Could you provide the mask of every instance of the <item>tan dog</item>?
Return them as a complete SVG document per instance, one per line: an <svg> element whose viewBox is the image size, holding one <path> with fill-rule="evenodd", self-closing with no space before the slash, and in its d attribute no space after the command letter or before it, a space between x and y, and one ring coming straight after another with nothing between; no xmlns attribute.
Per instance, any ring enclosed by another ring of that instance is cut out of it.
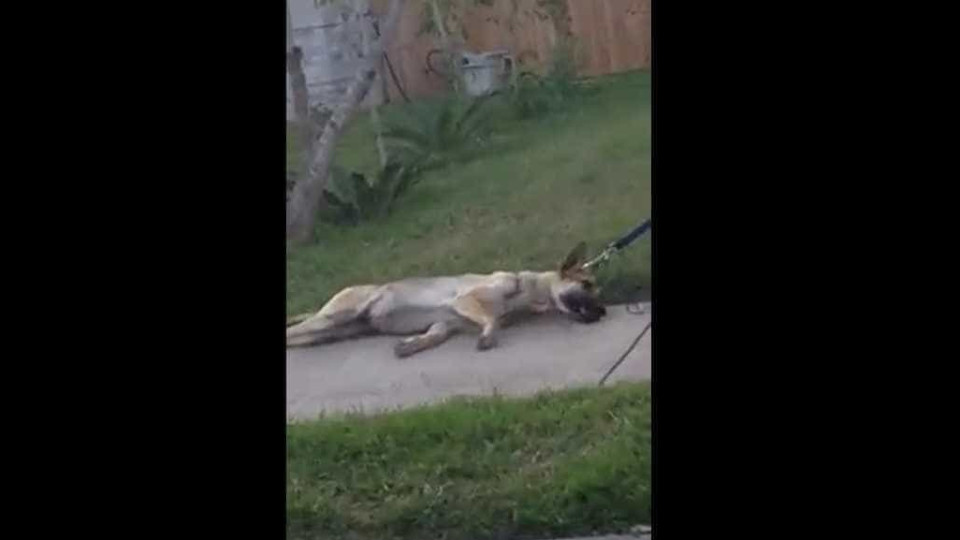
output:
<svg viewBox="0 0 960 540"><path fill-rule="evenodd" d="M586 246L582 242L566 258L558 271L534 272L497 272L487 275L467 274L459 276L407 279L383 285L365 285L349 287L336 294L320 311L287 329L287 346L310 346L363 335L381 334L411 336L399 341L395 348L396 355L402 358L441 344L454 333L473 327L481 330L477 348L485 351L496 344L495 333L503 318L512 314L527 312L539 313L555 310L568 314L580 322L591 323L600 319L607 312L596 296L595 278L582 267Z"/></svg>

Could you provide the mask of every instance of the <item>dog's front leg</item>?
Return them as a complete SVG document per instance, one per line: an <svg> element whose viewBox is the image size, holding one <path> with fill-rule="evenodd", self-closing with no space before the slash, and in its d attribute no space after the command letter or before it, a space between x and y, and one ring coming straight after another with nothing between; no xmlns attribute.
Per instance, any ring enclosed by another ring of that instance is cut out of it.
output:
<svg viewBox="0 0 960 540"><path fill-rule="evenodd" d="M486 350L492 348L496 343L497 317L488 310L480 300L469 294L458 298L453 302L453 307L457 314L473 322L481 327L481 335L476 346L480 350Z"/></svg>

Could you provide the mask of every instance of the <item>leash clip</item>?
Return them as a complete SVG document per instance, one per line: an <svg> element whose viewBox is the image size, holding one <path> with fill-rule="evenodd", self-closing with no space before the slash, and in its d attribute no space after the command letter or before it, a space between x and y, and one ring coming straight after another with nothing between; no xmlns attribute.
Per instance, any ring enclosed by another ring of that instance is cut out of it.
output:
<svg viewBox="0 0 960 540"><path fill-rule="evenodd" d="M632 243L649 229L651 225L651 220L647 219L624 236L608 245L597 257L581 265L581 269L586 270L601 263L606 262L612 254L617 252L626 247Z"/></svg>
<svg viewBox="0 0 960 540"><path fill-rule="evenodd" d="M611 256L611 255L617 251L615 246L611 244L604 249L600 254L589 261L585 263L581 267L582 269L587 270L591 268L607 261Z"/></svg>

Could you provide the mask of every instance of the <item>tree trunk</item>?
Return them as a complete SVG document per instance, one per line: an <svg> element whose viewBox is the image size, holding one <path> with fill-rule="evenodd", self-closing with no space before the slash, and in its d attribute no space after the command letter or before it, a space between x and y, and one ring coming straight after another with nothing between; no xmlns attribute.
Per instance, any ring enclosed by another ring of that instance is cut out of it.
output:
<svg viewBox="0 0 960 540"><path fill-rule="evenodd" d="M379 62L378 73L378 77L381 82L381 91L383 98L383 103L388 105L391 101L389 94L389 88L388 81L386 77L385 69L385 54L381 54L381 58Z"/></svg>
<svg viewBox="0 0 960 540"><path fill-rule="evenodd" d="M437 0L430 0L433 21L439 34L442 48L446 51L448 51L450 47L449 37L444 22L444 18Z"/></svg>
<svg viewBox="0 0 960 540"><path fill-rule="evenodd" d="M365 61L349 86L344 99L332 112L324 127L317 143L310 146L310 162L306 174L296 182L287 205L286 233L288 240L298 243L310 240L316 224L317 212L328 177L334 149L345 125L371 88L376 77L377 62L382 56L382 45L391 41L398 21L406 0L391 0L385 22L381 26L381 38L373 48L373 53L366 56Z"/></svg>
<svg viewBox="0 0 960 540"><path fill-rule="evenodd" d="M294 111L301 135L301 145L306 154L313 139L313 133L309 111L308 94L305 75L302 68L302 51L294 42L292 34L292 21L288 4L287 9L287 68L291 83Z"/></svg>
<svg viewBox="0 0 960 540"><path fill-rule="evenodd" d="M457 95L461 95L461 68L459 58L457 58L444 22L444 17L437 0L430 0L433 22L436 27L440 37L440 44L443 51L451 79L450 83L454 91Z"/></svg>
<svg viewBox="0 0 960 540"><path fill-rule="evenodd" d="M312 123L309 112L309 100L305 75L302 69L302 50L295 46L287 54L288 71L290 75L294 109L296 120L301 132L301 146L306 152L310 145L313 138L312 133Z"/></svg>
<svg viewBox="0 0 960 540"><path fill-rule="evenodd" d="M371 120L375 134L375 141L380 161L381 168L385 168L388 161L388 155L382 134L383 132L382 124L379 113L379 105L373 105L371 112Z"/></svg>
<svg viewBox="0 0 960 540"><path fill-rule="evenodd" d="M373 95L374 102L370 109L371 122L375 137L375 142L379 157L381 168L385 167L388 160L388 156L382 134L383 130L379 112L379 102L383 99L381 94ZM376 54L375 64L376 68L375 81L382 80L382 45L374 53L374 44L375 38L371 29L361 15L362 42L363 54L368 58ZM364 0L354 0L355 9L359 12L364 11ZM375 91L382 91L382 84L374 87Z"/></svg>

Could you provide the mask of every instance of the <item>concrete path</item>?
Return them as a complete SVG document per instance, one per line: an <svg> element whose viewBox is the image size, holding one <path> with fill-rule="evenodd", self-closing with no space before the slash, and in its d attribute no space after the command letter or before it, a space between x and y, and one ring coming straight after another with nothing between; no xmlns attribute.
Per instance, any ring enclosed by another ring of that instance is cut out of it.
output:
<svg viewBox="0 0 960 540"><path fill-rule="evenodd" d="M598 323L589 325L579 324L557 315L542 315L501 330L497 348L482 352L475 350L476 336L471 334L456 335L439 347L399 360L392 354L396 337L371 337L311 348L288 349L286 357L287 387L287 414L290 419L312 419L322 412L362 411L367 413L437 402L456 395L528 395L542 389L594 385L626 350L650 319L651 304L644 304L644 314L627 313L625 306L608 306L608 316ZM650 379L652 329L607 381Z"/></svg>

